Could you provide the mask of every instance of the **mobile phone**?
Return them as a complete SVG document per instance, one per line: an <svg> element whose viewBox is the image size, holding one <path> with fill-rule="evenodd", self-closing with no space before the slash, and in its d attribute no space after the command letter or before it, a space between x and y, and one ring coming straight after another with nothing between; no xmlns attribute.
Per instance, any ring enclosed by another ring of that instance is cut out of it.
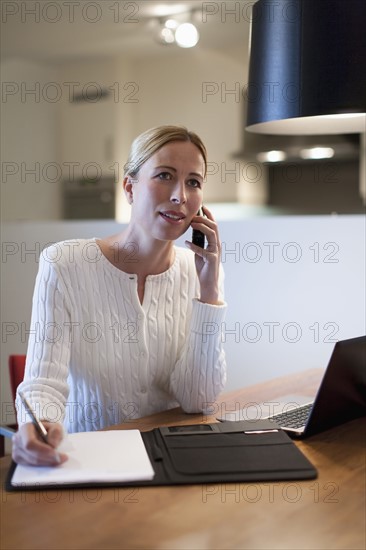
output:
<svg viewBox="0 0 366 550"><path fill-rule="evenodd" d="M202 248L206 247L205 246L205 238L204 233L198 230L194 229L192 231L192 243ZM197 213L197 215L204 216L202 206Z"/></svg>

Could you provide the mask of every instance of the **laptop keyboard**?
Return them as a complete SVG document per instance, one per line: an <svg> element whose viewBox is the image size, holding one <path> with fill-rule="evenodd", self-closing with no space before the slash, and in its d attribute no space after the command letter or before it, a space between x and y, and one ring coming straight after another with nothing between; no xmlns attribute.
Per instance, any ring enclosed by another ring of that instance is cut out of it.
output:
<svg viewBox="0 0 366 550"><path fill-rule="evenodd" d="M283 413L272 416L271 419L278 423L282 427L295 428L299 428L303 427L306 423L312 407L314 405L311 403L306 405L287 411Z"/></svg>

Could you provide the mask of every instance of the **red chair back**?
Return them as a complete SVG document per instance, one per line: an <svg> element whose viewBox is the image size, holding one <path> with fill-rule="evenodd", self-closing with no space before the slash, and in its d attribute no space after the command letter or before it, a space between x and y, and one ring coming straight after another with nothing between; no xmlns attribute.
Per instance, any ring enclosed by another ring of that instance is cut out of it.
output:
<svg viewBox="0 0 366 550"><path fill-rule="evenodd" d="M17 388L23 380L24 376L26 359L26 355L9 355L9 366L10 384L12 393L13 401L15 401Z"/></svg>

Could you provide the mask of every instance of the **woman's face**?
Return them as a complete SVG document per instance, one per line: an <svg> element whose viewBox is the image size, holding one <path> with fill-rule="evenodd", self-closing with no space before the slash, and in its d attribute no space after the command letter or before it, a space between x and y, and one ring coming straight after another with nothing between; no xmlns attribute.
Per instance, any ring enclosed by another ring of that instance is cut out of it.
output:
<svg viewBox="0 0 366 550"><path fill-rule="evenodd" d="M202 189L205 171L204 160L199 150L193 143L175 141L164 146L142 165L135 179L126 178L125 188L132 201L131 223L135 223L153 238L161 240L175 240L185 232L202 204Z"/></svg>

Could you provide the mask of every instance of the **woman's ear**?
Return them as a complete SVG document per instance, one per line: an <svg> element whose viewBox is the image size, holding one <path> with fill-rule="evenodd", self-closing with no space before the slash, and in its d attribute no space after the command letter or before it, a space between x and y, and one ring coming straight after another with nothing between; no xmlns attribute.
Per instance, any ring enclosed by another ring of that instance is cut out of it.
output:
<svg viewBox="0 0 366 550"><path fill-rule="evenodd" d="M130 176L126 176L123 180L123 188L127 199L129 204L133 204L133 184L135 180Z"/></svg>

